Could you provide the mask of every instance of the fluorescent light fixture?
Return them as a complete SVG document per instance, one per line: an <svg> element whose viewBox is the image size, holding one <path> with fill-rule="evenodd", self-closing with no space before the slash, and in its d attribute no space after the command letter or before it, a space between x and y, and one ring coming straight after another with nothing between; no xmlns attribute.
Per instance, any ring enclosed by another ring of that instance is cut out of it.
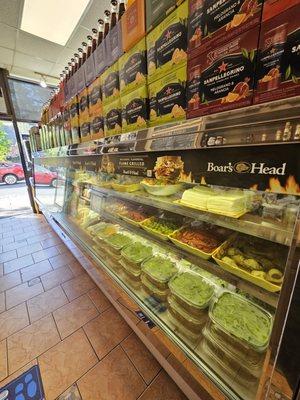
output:
<svg viewBox="0 0 300 400"><path fill-rule="evenodd" d="M47 86L47 84L44 76L42 75L41 74L40 85L41 87L46 88Z"/></svg>
<svg viewBox="0 0 300 400"><path fill-rule="evenodd" d="M64 46L68 40L86 8L90 0L24 0L24 4L21 25L21 29L29 33L40 37L47 40Z"/></svg>

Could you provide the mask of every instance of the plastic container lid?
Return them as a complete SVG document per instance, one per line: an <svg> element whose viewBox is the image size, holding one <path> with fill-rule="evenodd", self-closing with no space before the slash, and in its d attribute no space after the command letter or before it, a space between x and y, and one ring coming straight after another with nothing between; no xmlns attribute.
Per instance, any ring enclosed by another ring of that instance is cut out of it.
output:
<svg viewBox="0 0 300 400"><path fill-rule="evenodd" d="M214 288L211 284L196 273L192 272L193 271L187 272L187 271L176 275L170 280L169 285L170 291L178 297L189 306L195 307L200 310L205 309L209 304L214 294Z"/></svg>
<svg viewBox="0 0 300 400"><path fill-rule="evenodd" d="M146 260L142 263L142 268L145 273L150 276L153 280L159 284L165 284L171 279L173 275L177 273L177 269L176 264L169 259L158 255L150 258Z"/></svg>
<svg viewBox="0 0 300 400"><path fill-rule="evenodd" d="M153 253L152 249L149 245L143 244L140 242L136 242L126 246L122 249L121 254L127 262L128 261L134 264L139 264L147 258L151 257Z"/></svg>
<svg viewBox="0 0 300 400"><path fill-rule="evenodd" d="M105 239L105 242L115 250L120 250L131 242L132 239L128 236L122 233L116 233L112 235Z"/></svg>
<svg viewBox="0 0 300 400"><path fill-rule="evenodd" d="M268 345L271 332L273 319L272 315L262 308L254 303L238 294L227 291L223 291L223 292L210 307L209 314L210 319L222 330L226 333L247 344L251 347L260 352L264 351Z"/></svg>

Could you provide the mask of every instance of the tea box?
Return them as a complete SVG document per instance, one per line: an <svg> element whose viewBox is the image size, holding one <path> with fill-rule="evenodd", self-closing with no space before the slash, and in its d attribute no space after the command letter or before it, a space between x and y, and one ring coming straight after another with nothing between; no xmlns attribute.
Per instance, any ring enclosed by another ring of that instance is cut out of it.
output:
<svg viewBox="0 0 300 400"><path fill-rule="evenodd" d="M101 79L102 95L103 103L107 103L113 101L118 98L120 94L119 79L119 67L118 62L116 62L110 67L101 75Z"/></svg>
<svg viewBox="0 0 300 400"><path fill-rule="evenodd" d="M212 49L188 61L187 106L188 118L192 118L198 116L247 106L252 104L255 73L257 46L258 44L259 26L243 33L226 44Z"/></svg>
<svg viewBox="0 0 300 400"><path fill-rule="evenodd" d="M146 84L147 69L146 52L146 42L144 38L139 42L130 50L122 56L119 60L119 68L120 90L121 94L129 92L137 88Z"/></svg>
<svg viewBox="0 0 300 400"><path fill-rule="evenodd" d="M122 116L121 103L120 98L117 98L116 100L107 104L104 104L104 130L105 136L109 136L117 134L120 134L122 131Z"/></svg>
<svg viewBox="0 0 300 400"><path fill-rule="evenodd" d="M300 94L300 0L291 0L288 2L281 0L267 0L264 5L260 37L257 71L257 85L254 98L254 103L260 103L298 95Z"/></svg>
<svg viewBox="0 0 300 400"><path fill-rule="evenodd" d="M122 114L122 131L127 132L136 130L146 128L147 126L149 115L149 110L148 91L146 85L143 86L133 91L121 96Z"/></svg>
<svg viewBox="0 0 300 400"><path fill-rule="evenodd" d="M145 26L145 6L144 1L138 0L134 0L126 10L121 19L122 28L123 48L123 52L129 51L138 41L144 37L146 33Z"/></svg>
<svg viewBox="0 0 300 400"><path fill-rule="evenodd" d="M261 19L262 6L263 0L189 0L188 50L192 57L195 57L199 52L202 53L226 43L230 41L235 37L240 35L258 25Z"/></svg>
<svg viewBox="0 0 300 400"><path fill-rule="evenodd" d="M152 31L146 36L147 50L147 57L148 79L151 82L168 73L175 67L178 67L186 62L187 58L187 29L188 7L188 2L186 1L177 8L168 16Z"/></svg>
<svg viewBox="0 0 300 400"><path fill-rule="evenodd" d="M80 143L80 138L79 117L79 112L78 97L74 96L70 101L69 105L70 119L71 130L72 144L75 144Z"/></svg>
<svg viewBox="0 0 300 400"><path fill-rule="evenodd" d="M79 121L81 140L82 142L90 140L90 119L89 108L88 91L86 87L85 89L81 91L78 95L79 111Z"/></svg>
<svg viewBox="0 0 300 400"><path fill-rule="evenodd" d="M149 84L150 120L150 125L153 126L162 123L185 119L186 115L186 64L165 76Z"/></svg>

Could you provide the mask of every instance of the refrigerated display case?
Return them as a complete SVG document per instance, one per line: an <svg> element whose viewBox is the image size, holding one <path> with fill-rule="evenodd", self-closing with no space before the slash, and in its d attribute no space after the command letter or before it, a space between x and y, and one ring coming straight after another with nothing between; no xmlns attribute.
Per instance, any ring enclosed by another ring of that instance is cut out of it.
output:
<svg viewBox="0 0 300 400"><path fill-rule="evenodd" d="M56 225L94 261L99 269L105 271L134 305L149 318L165 338L180 352L178 374L191 373L205 393L183 389L189 398L228 399L271 399L274 394L291 399L296 395L297 381L280 361L284 356L282 345L287 339L285 328L290 305L298 293L294 291L299 267L300 143L298 135L300 120L300 99L296 98L261 106L254 106L166 126L157 127L77 145L40 152L34 156L34 164L56 169L59 179L52 205L42 203L37 190L37 199L43 212L52 224ZM290 358L300 358L297 350ZM300 328L295 324L294 336Z"/></svg>

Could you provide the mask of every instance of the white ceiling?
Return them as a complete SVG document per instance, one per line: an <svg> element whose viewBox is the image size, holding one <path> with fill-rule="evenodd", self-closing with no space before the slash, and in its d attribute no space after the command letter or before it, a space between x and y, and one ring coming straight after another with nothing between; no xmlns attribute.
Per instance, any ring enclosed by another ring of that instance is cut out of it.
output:
<svg viewBox="0 0 300 400"><path fill-rule="evenodd" d="M97 26L97 19L102 17L105 8L109 7L110 0L90 0L90 1L77 26L65 46L62 46L25 32L19 29L22 16L23 4L23 0L0 0L0 67L8 69L10 75L38 81L40 77L35 72L51 76L46 78L47 83L52 84L58 84L57 78L73 55L81 45L81 41L86 41L86 36L90 33L92 28ZM52 25L55 30L55 25L60 23L60 21L49 21L45 14L45 22ZM63 9L63 0L62 1L62 17L61 21L63 24L63 14L68 11Z"/></svg>

